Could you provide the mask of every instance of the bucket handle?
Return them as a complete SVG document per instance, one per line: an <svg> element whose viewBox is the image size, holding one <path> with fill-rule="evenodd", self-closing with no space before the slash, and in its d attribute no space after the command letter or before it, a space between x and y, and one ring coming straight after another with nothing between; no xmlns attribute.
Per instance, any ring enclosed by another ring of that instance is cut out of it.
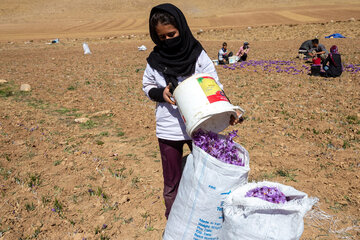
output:
<svg viewBox="0 0 360 240"><path fill-rule="evenodd" d="M231 109L235 111L238 110L242 113L240 114L238 119L240 120L244 113L245 113L245 109L244 111L241 107L237 106L233 106ZM203 116L203 118L205 118L211 116L211 114ZM238 116L235 115L234 117L236 118Z"/></svg>
<svg viewBox="0 0 360 240"><path fill-rule="evenodd" d="M234 105L233 110L238 110L242 113L239 115L239 119L241 119L241 118L245 112L245 110L244 110L239 106L235 106ZM237 117L236 115L235 117Z"/></svg>

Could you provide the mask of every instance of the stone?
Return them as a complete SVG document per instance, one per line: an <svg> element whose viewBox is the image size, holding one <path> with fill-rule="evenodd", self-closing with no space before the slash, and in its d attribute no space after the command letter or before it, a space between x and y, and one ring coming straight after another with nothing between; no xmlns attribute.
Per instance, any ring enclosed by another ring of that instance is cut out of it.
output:
<svg viewBox="0 0 360 240"><path fill-rule="evenodd" d="M84 117L82 118L78 118L74 120L76 123L85 123L91 119Z"/></svg>
<svg viewBox="0 0 360 240"><path fill-rule="evenodd" d="M26 144L25 143L25 141L21 140L15 140L13 143L13 144L18 146Z"/></svg>
<svg viewBox="0 0 360 240"><path fill-rule="evenodd" d="M20 89L20 91L28 92L31 91L31 86L28 84L21 84Z"/></svg>
<svg viewBox="0 0 360 240"><path fill-rule="evenodd" d="M354 21L352 22L356 21L355 18L354 19L353 17L348 20L350 21Z"/></svg>
<svg viewBox="0 0 360 240"><path fill-rule="evenodd" d="M0 84L4 84L9 82L4 79L0 79Z"/></svg>

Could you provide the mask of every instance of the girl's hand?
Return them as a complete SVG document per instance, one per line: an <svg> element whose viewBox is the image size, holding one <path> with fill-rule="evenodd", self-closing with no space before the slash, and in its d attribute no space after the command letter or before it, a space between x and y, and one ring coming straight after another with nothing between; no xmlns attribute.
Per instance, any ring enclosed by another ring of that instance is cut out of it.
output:
<svg viewBox="0 0 360 240"><path fill-rule="evenodd" d="M172 100L173 97L171 93L170 92L170 85L169 85L164 89L163 93L163 97L165 101L165 102L169 103L173 105L175 105L175 101Z"/></svg>
<svg viewBox="0 0 360 240"><path fill-rule="evenodd" d="M243 119L245 118L241 117L240 116L241 113L238 111L236 111L237 115L236 119L233 115L231 115L230 120L230 125L234 125L240 123L240 124L245 120Z"/></svg>

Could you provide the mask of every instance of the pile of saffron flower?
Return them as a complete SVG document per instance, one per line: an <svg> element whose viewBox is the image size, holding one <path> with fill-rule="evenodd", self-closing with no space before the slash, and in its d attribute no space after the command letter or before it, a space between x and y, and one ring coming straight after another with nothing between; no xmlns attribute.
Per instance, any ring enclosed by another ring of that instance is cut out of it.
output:
<svg viewBox="0 0 360 240"><path fill-rule="evenodd" d="M347 64L349 65L345 65L344 70L344 71L352 73L356 73L360 72L360 64L354 65L356 64Z"/></svg>
<svg viewBox="0 0 360 240"><path fill-rule="evenodd" d="M217 159L223 162L239 166L244 166L244 162L240 155L235 143L232 139L239 135L237 135L237 130L231 132L224 138L219 137L219 135L215 133L210 131L206 132L200 129L193 136L193 141L195 145Z"/></svg>
<svg viewBox="0 0 360 240"><path fill-rule="evenodd" d="M300 74L306 74L310 73L310 66L308 65L299 65L299 62L291 61L268 60L250 60L248 61L240 62L228 65L224 65L223 68L233 70L237 69L241 70L257 72L261 72L261 71L270 73L271 72L279 73L283 73L295 75Z"/></svg>
<svg viewBox="0 0 360 240"><path fill-rule="evenodd" d="M270 187L264 186L262 187L258 187L251 190L246 193L245 197L256 197L264 200L270 202L278 204L281 203L285 203L287 200L285 195L276 187Z"/></svg>
<svg viewBox="0 0 360 240"><path fill-rule="evenodd" d="M223 68L231 70L235 70L236 69L244 71L263 72L270 73L270 72L286 74L294 75L303 74L309 74L311 71L311 64L307 65L299 61L292 61L270 60L248 60L250 61L245 61L227 65L223 65ZM356 73L360 72L360 65L350 64L346 64L343 69L344 71L352 73Z"/></svg>

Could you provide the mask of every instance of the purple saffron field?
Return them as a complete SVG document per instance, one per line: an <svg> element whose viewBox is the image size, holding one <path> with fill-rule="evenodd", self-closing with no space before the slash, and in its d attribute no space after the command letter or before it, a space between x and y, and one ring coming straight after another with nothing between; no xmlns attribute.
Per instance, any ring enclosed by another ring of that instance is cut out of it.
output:
<svg viewBox="0 0 360 240"><path fill-rule="evenodd" d="M269 60L248 60L250 61L240 62L236 63L227 65L223 65L224 69L249 71L258 72L266 72L271 73L269 72L288 74L292 75L305 74L309 74L311 69L311 65L306 65L299 61L291 61ZM360 65L346 64L343 70L354 74L360 72Z"/></svg>
<svg viewBox="0 0 360 240"><path fill-rule="evenodd" d="M210 131L206 132L200 129L194 134L193 139L194 144L199 147L212 156L223 162L239 166L244 166L244 162L242 158L240 158L239 152L233 140L237 136L237 130L232 131L227 135L225 139L219 137L219 135L215 133Z"/></svg>
<svg viewBox="0 0 360 240"><path fill-rule="evenodd" d="M284 203L288 200L286 200L286 196L276 187L270 187L265 186L261 187L258 187L251 190L246 193L245 197L256 197L264 200L270 202L278 204L280 203Z"/></svg>

